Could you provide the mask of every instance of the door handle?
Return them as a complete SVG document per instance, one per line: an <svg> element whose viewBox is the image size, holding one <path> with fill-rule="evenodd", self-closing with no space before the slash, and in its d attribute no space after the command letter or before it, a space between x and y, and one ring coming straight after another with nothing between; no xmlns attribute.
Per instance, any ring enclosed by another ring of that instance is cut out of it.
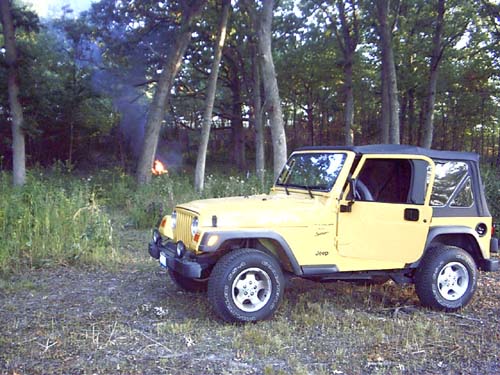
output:
<svg viewBox="0 0 500 375"><path fill-rule="evenodd" d="M404 211L404 219L407 221L418 221L419 219L419 210L414 208L406 208Z"/></svg>

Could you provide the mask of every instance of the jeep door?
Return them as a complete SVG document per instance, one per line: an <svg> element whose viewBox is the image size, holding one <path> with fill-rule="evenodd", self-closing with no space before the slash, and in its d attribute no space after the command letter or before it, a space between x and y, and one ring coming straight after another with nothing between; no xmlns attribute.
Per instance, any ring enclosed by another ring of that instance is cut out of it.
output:
<svg viewBox="0 0 500 375"><path fill-rule="evenodd" d="M416 260L420 257L423 251L432 216L432 209L429 205L430 193L433 181L434 162L425 156L389 155L365 155L361 159L352 176L354 183L348 186L339 210L337 234L337 247L341 257L355 258L376 261L377 267L386 268L398 267ZM358 262L360 269L374 262ZM357 261L346 263L356 265ZM355 192L348 191L354 186Z"/></svg>

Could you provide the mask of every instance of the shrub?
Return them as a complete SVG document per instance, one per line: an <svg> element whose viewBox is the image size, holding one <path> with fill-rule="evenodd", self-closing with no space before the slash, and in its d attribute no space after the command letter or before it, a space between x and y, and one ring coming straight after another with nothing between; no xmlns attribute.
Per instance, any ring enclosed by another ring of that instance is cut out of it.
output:
<svg viewBox="0 0 500 375"><path fill-rule="evenodd" d="M493 168L484 168L482 171L482 176L488 205L490 212L493 217L493 220L497 227L497 230L500 229L500 174L498 170Z"/></svg>
<svg viewBox="0 0 500 375"><path fill-rule="evenodd" d="M139 228L150 228L156 226L160 218L171 211L176 204L198 199L266 193L272 184L271 175L267 176L263 186L255 176L233 176L217 173L207 175L203 193L194 191L192 179L184 174L154 176L150 185L138 186L133 177L118 169L99 171L96 175L78 178L61 166L57 166L48 171L32 170L28 175L27 184L22 188L11 187L11 175L0 171L0 273L27 267L39 267L58 264L103 264L115 257L116 242L110 217L110 212L114 213L113 217L124 218L126 224ZM483 168L482 175L489 207L495 223L500 227L500 185L499 172L494 169Z"/></svg>
<svg viewBox="0 0 500 375"><path fill-rule="evenodd" d="M108 204L111 208L118 209L126 215L128 224L136 228L150 228L157 225L163 214L170 213L175 205L181 203L199 199L258 194L264 192L268 192L271 185L270 178L266 178L266 183L263 188L255 176L229 176L218 173L211 174L206 176L204 192L200 193L195 191L193 179L184 174L167 174L159 176L153 176L151 183L143 186L138 186L130 176L114 177L112 173L104 180L101 175L93 178L95 189L100 192L102 201Z"/></svg>
<svg viewBox="0 0 500 375"><path fill-rule="evenodd" d="M114 256L114 243L112 226L109 217L97 202L96 195L89 184L78 179L67 176L63 179L56 173L53 177L35 172L29 173L26 185L22 188L11 187L11 177L6 173L0 173L0 271L5 272L19 269L26 266L35 268L53 264L102 263Z"/></svg>

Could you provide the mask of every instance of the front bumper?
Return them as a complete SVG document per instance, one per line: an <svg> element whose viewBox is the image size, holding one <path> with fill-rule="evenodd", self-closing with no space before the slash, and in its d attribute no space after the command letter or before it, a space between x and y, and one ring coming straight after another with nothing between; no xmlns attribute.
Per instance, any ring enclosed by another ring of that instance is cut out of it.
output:
<svg viewBox="0 0 500 375"><path fill-rule="evenodd" d="M499 242L498 238L494 237L492 237L490 241L490 253L498 253L499 251Z"/></svg>
<svg viewBox="0 0 500 375"><path fill-rule="evenodd" d="M159 260L162 267L167 268L189 278L201 278L202 272L205 269L209 267L209 263L205 262L199 262L196 257L187 255L191 253L187 252L182 257L178 257L176 253L177 243L176 243L169 239L165 241L159 236L148 244L148 248L149 254L154 258Z"/></svg>

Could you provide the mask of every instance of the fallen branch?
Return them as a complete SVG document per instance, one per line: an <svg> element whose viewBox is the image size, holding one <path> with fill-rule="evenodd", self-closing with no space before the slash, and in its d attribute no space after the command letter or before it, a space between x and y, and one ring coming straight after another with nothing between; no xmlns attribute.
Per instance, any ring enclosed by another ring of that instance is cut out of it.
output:
<svg viewBox="0 0 500 375"><path fill-rule="evenodd" d="M142 332L138 330L134 330L149 340L157 345L161 346L162 347L168 351L168 352L172 353L172 350L167 347L163 344L152 338L148 336Z"/></svg>
<svg viewBox="0 0 500 375"><path fill-rule="evenodd" d="M467 316L456 313L448 313L448 315L454 316L459 318L472 321L477 322L481 324L484 324L484 322L480 319Z"/></svg>

